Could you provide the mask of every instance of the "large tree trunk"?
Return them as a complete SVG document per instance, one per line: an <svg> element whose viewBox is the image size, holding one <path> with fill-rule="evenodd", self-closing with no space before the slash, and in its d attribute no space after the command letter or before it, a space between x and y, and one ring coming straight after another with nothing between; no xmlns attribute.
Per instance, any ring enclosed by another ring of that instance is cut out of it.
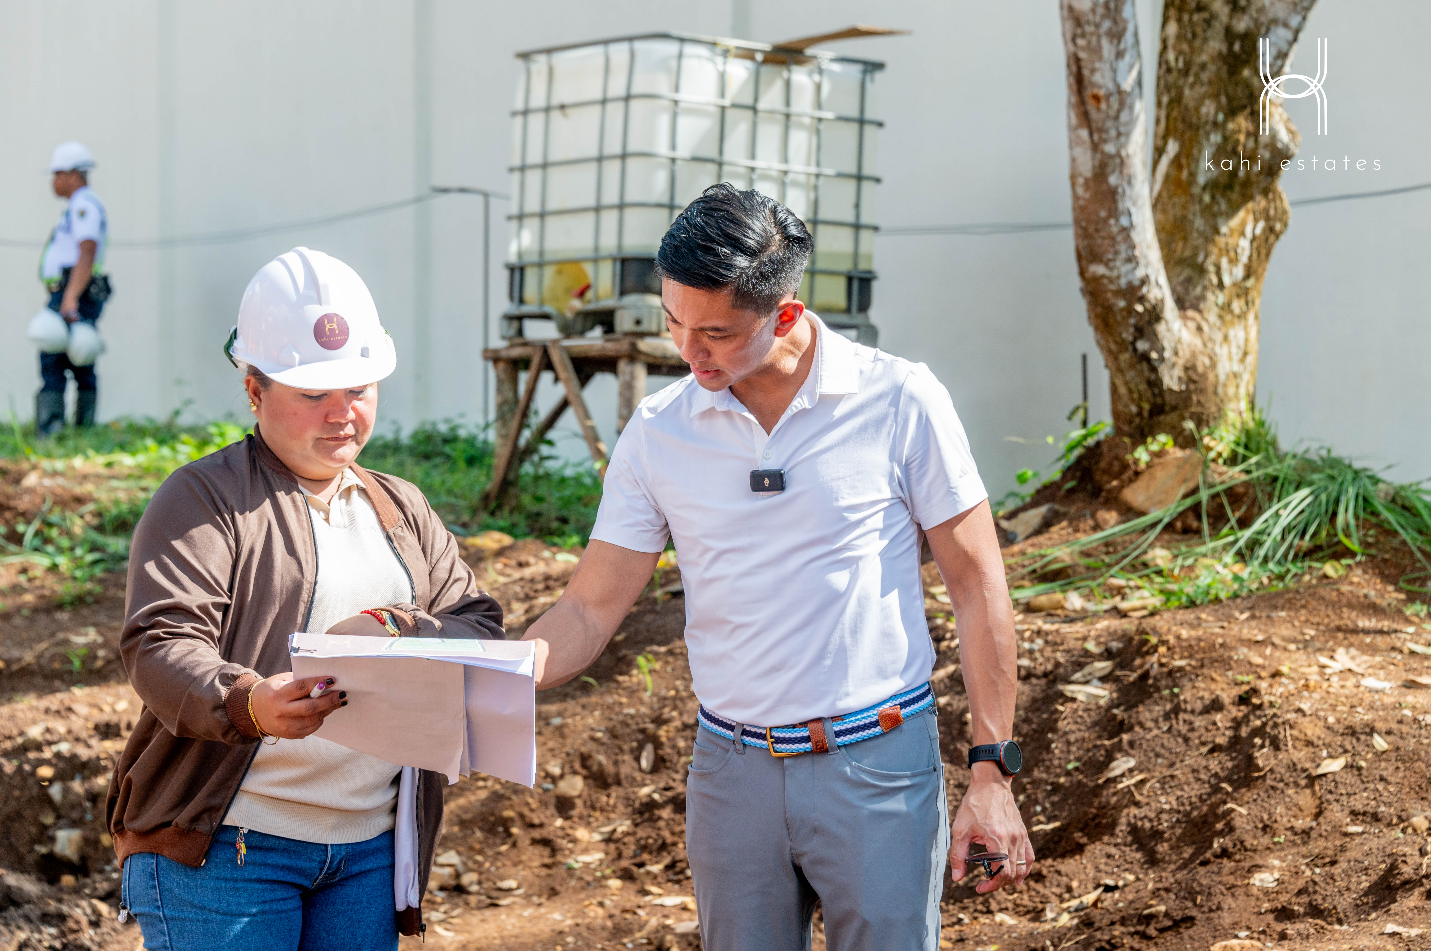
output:
<svg viewBox="0 0 1431 951"><path fill-rule="evenodd" d="M1254 149L1257 141L1257 36L1273 37L1272 74L1280 74L1312 0L1167 0L1159 85L1158 162L1150 184L1138 30L1133 0L1060 0L1068 74L1068 114L1075 245L1089 319L1110 374L1114 432L1134 445L1159 432L1187 441L1184 421L1205 428L1247 405L1255 382L1257 301L1271 247L1286 225L1286 202L1277 185L1278 161L1295 150L1296 136L1280 107L1274 106L1273 134L1265 138L1261 172L1200 177L1202 145L1226 139L1229 129L1249 129ZM1159 194L1158 216L1154 216L1153 193Z"/></svg>
<svg viewBox="0 0 1431 951"><path fill-rule="evenodd" d="M1201 426L1216 421L1219 414L1238 413L1253 402L1258 354L1260 295L1272 249L1288 225L1288 203L1279 185L1281 160L1294 157L1301 139L1279 103L1271 102L1267 135L1259 135L1259 37L1270 40L1270 76L1282 75L1314 0L1165 0L1159 60L1152 192L1155 223L1173 295L1185 321L1200 328L1207 363L1202 384L1207 410L1190 417Z"/></svg>

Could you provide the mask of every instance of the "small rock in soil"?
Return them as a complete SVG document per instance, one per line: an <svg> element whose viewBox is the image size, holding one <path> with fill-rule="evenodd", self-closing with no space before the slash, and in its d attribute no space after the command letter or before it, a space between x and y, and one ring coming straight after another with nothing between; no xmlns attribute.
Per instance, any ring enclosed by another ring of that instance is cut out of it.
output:
<svg viewBox="0 0 1431 951"><path fill-rule="evenodd" d="M574 774L563 777L556 785L554 791L555 795L560 798L573 800L580 797L584 789L584 778L579 775Z"/></svg>
<svg viewBox="0 0 1431 951"><path fill-rule="evenodd" d="M1060 593L1049 593L1036 596L1029 600L1026 605L1027 609L1034 612L1048 612L1061 610L1066 607L1066 597Z"/></svg>
<svg viewBox="0 0 1431 951"><path fill-rule="evenodd" d="M59 829L54 831L54 854L65 861L78 865L83 859L83 830L77 829Z"/></svg>

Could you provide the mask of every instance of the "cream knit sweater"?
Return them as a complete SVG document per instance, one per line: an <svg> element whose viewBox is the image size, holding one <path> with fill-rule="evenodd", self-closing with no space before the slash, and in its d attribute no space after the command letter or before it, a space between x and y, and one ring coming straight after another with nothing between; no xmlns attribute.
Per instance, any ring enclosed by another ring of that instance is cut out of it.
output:
<svg viewBox="0 0 1431 951"><path fill-rule="evenodd" d="M224 820L224 824L319 844L339 844L363 841L393 828L400 767L311 735L301 740L280 739L275 745L261 745ZM328 505L306 490L317 548L318 576L307 632L320 632L363 610L412 601L414 594L409 576L388 541L364 487L350 470L344 470L339 487Z"/></svg>

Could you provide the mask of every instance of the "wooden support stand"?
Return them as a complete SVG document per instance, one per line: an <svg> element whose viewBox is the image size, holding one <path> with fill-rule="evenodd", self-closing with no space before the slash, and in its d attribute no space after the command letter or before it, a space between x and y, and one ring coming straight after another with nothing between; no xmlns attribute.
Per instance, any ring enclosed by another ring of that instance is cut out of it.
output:
<svg viewBox="0 0 1431 951"><path fill-rule="evenodd" d="M594 463L603 477L608 454L582 396L584 385L599 372L612 372L618 377L617 433L621 432L645 394L647 374L683 376L690 370L668 338L626 336L542 341L515 341L506 347L484 350L484 358L494 363L496 390L495 453L492 480L482 497L482 506L491 509L512 475L534 451L569 406L575 415ZM524 445L521 441L522 430L531 412L538 381L544 369L550 369L565 390L561 400L534 426ZM527 370L525 385L518 389L521 370Z"/></svg>

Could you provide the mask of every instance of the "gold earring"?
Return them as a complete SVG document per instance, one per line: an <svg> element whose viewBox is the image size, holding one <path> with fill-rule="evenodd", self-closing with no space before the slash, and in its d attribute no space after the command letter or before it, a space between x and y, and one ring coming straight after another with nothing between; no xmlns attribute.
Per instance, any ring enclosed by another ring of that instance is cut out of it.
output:
<svg viewBox="0 0 1431 951"><path fill-rule="evenodd" d="M253 400L249 400L250 411L256 414L257 410L257 405Z"/></svg>

